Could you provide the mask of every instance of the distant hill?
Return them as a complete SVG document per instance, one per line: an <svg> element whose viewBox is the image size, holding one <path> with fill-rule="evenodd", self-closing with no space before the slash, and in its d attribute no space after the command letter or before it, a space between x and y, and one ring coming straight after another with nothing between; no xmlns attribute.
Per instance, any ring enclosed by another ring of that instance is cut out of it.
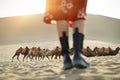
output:
<svg viewBox="0 0 120 80"><path fill-rule="evenodd" d="M0 18L0 45L5 44L21 43L25 42L38 41L45 41L58 40L56 28L54 24L52 25L45 24L42 19L43 19L43 14L37 14L35 15L22 16L12 17L4 18ZM117 19L103 16L97 15L88 14L87 17L86 35L86 38L84 39L97 40L109 42L116 43L120 43L120 19ZM72 32L72 30L70 28L70 35ZM73 36L69 36L71 37Z"/></svg>
<svg viewBox="0 0 120 80"><path fill-rule="evenodd" d="M115 43L120 43L120 19L117 19L103 16L97 15L88 15L87 18L87 28L86 26L87 30L87 34L86 32L87 35L87 39L92 39L105 41Z"/></svg>

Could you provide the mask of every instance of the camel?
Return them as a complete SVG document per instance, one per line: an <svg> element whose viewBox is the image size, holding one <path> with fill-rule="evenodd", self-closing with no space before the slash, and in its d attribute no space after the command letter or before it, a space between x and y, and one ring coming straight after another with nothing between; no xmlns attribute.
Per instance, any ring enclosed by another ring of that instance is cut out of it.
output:
<svg viewBox="0 0 120 80"><path fill-rule="evenodd" d="M110 55L110 54L112 50L109 46L108 48L104 48L103 54L100 56L105 56Z"/></svg>
<svg viewBox="0 0 120 80"><path fill-rule="evenodd" d="M57 46L56 49L56 56L55 58L56 60L58 55L60 60L61 57L62 55L62 49Z"/></svg>
<svg viewBox="0 0 120 80"><path fill-rule="evenodd" d="M93 52L88 45L87 47L82 49L82 51L83 55L88 57L92 56L91 53ZM70 55L73 55L74 53L74 51L72 47L70 50Z"/></svg>
<svg viewBox="0 0 120 80"><path fill-rule="evenodd" d="M56 53L56 49L52 50L51 50L50 54L51 52L51 59L53 59L53 57Z"/></svg>
<svg viewBox="0 0 120 80"><path fill-rule="evenodd" d="M119 53L120 47L118 47L114 50L111 50L110 55L117 55Z"/></svg>
<svg viewBox="0 0 120 80"><path fill-rule="evenodd" d="M51 54L51 50L47 49L42 49L41 51L42 55L42 59L44 59L46 56L48 60L50 60L49 57L49 56L53 55Z"/></svg>
<svg viewBox="0 0 120 80"><path fill-rule="evenodd" d="M46 53L45 57L47 57L48 61L49 59L50 61L49 56L52 56L53 52L52 50L46 49ZM43 58L44 60L44 57Z"/></svg>
<svg viewBox="0 0 120 80"><path fill-rule="evenodd" d="M60 60L62 53L62 49L58 47L60 46L55 46L57 47L55 48L53 53L51 57L51 59L52 59L54 55L56 60L58 55Z"/></svg>
<svg viewBox="0 0 120 80"><path fill-rule="evenodd" d="M105 52L107 54L109 50L107 48L103 47L101 48L95 47L94 50L94 54L95 52L94 56L101 56L105 55Z"/></svg>
<svg viewBox="0 0 120 80"><path fill-rule="evenodd" d="M38 47L33 47L31 48L30 49L28 55L26 59L29 57L31 61L34 60L34 56L36 61L38 57L38 61L40 56L42 58L41 52L40 54L41 48L40 47L36 48Z"/></svg>
<svg viewBox="0 0 120 80"><path fill-rule="evenodd" d="M25 58L28 54L29 50L28 46L27 46L24 48L21 47L17 50L16 51L13 57L12 58L12 63L15 56L17 56L17 60L20 62L19 58L20 54L24 55L23 59L23 63Z"/></svg>
<svg viewBox="0 0 120 80"><path fill-rule="evenodd" d="M84 48L82 49L83 55L87 56L88 54L87 48Z"/></svg>
<svg viewBox="0 0 120 80"><path fill-rule="evenodd" d="M101 48L95 47L93 51L91 53L92 56L104 56L115 55L119 52L120 48L118 47L114 50L113 50L109 47L107 48L103 47Z"/></svg>
<svg viewBox="0 0 120 80"><path fill-rule="evenodd" d="M89 46L87 46L87 47L82 49L83 55L87 56L88 57L92 57L93 55L93 53L92 48L91 50Z"/></svg>

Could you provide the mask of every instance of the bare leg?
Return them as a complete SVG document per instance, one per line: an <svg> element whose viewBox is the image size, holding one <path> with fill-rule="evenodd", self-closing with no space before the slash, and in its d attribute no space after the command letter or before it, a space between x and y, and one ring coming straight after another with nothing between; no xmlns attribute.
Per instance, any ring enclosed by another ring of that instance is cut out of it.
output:
<svg viewBox="0 0 120 80"><path fill-rule="evenodd" d="M81 68L79 69L83 68L86 68L90 65L82 58L82 54L84 53L82 53L83 45L85 30L85 20L77 20L74 22L74 26L73 33L74 31L73 36L73 45L74 51L73 64L76 68Z"/></svg>
<svg viewBox="0 0 120 80"><path fill-rule="evenodd" d="M61 46L62 50L62 53L64 61L63 63L64 65L63 69L65 70L69 69L73 67L72 64L72 62L69 55L70 51L69 53L69 48L68 35L68 21L62 20L61 21L57 21L57 29L58 33Z"/></svg>
<svg viewBox="0 0 120 80"><path fill-rule="evenodd" d="M81 33L85 35L85 27L86 21L84 20L76 20L78 21L74 21L73 26L74 24L73 32L75 32L75 28L78 28L80 34Z"/></svg>
<svg viewBox="0 0 120 80"><path fill-rule="evenodd" d="M76 42L76 44L79 44L79 48L82 50L83 49L83 43L84 43L84 35L85 35L85 25L86 23L85 23L85 20L76 20L76 21L75 20L73 24L74 25L74 28L73 28L73 34L75 34L74 36L77 34L77 35L80 35L77 38L79 38L79 41L78 42L75 41ZM78 29L78 34L77 34L76 29ZM76 34L75 33L76 33ZM78 40L78 39L77 39Z"/></svg>
<svg viewBox="0 0 120 80"><path fill-rule="evenodd" d="M64 20L60 21L57 21L57 26L58 36L61 37L63 36L63 32L66 32L67 37L68 35L68 22Z"/></svg>

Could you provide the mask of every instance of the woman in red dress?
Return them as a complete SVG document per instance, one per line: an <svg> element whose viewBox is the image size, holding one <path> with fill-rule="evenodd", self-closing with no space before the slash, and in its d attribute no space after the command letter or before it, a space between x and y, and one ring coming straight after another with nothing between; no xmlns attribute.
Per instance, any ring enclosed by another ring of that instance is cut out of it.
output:
<svg viewBox="0 0 120 80"><path fill-rule="evenodd" d="M66 70L74 67L82 69L80 68L87 68L89 65L84 59L82 56L83 40L84 42L85 29L84 31L85 27L86 13L87 0L47 0L46 3L46 10L44 18L44 22L48 24L52 24L51 23L53 20L56 21L57 25L57 29L60 42L62 50L62 53L64 61L63 63L64 65L64 70ZM69 43L68 39L69 37L68 33L69 31L68 29L69 23L70 20L73 24L72 23L73 31L73 45L74 53L73 62L71 59L69 55L70 51L69 50Z"/></svg>

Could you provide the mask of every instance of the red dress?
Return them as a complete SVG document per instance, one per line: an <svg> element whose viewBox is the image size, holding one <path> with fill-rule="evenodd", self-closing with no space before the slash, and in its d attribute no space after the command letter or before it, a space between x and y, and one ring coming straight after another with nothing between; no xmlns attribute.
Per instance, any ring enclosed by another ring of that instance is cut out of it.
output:
<svg viewBox="0 0 120 80"><path fill-rule="evenodd" d="M81 19L84 19L85 21L86 17L86 12L87 0L46 0L46 11L44 17L44 22L48 24L52 24L51 23L52 20L58 21L56 20L62 20L73 21Z"/></svg>

